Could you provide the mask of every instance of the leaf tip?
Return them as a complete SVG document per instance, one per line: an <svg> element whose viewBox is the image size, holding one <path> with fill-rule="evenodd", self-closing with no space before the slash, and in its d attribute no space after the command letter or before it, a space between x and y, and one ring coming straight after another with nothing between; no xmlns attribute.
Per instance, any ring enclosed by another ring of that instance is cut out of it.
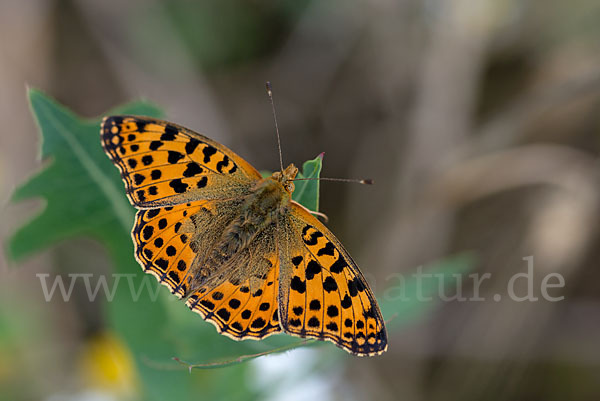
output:
<svg viewBox="0 0 600 401"><path fill-rule="evenodd" d="M43 97L44 97L44 95L42 91L36 88L31 86L27 83L25 84L27 96L31 105L33 103L37 100Z"/></svg>

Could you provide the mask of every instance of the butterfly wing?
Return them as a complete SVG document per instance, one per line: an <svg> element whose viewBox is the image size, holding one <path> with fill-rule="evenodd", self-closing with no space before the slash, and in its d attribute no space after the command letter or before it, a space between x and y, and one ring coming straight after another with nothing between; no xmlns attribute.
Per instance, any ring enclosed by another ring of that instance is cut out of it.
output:
<svg viewBox="0 0 600 401"><path fill-rule="evenodd" d="M280 311L281 323L285 331L293 335L331 341L348 352L361 356L379 354L387 350L387 338L384 321L375 298L366 281L353 260L337 238L318 220L298 204L291 202L291 211L280 226L288 228L282 234L281 242L287 245L287 249L282 249L281 256Z"/></svg>
<svg viewBox="0 0 600 401"><path fill-rule="evenodd" d="M174 294L180 298L187 298L186 304L195 312L217 327L217 331L237 340L249 338L258 339L280 331L278 312L278 293L279 261L274 236L274 227L269 227L258 234L248 246L219 271L210 273L204 282L199 282L198 273L203 269L202 258L217 243L224 228L240 212L236 201L205 200L185 204L138 211L132 235L135 245L135 254L144 271L153 275Z"/></svg>
<svg viewBox="0 0 600 401"><path fill-rule="evenodd" d="M145 272L154 275L160 283L168 287L170 291L181 299L190 291L192 277L188 274L197 254L196 250L202 243L203 239L198 237L192 220L193 216L201 216L207 213L217 213L217 201L207 200L152 209L138 210L132 234L135 247L135 256ZM211 225L207 226L205 231L210 234L217 232L225 224L214 221Z"/></svg>
<svg viewBox="0 0 600 401"><path fill-rule="evenodd" d="M279 280L279 260L277 248L275 244L276 224L272 224L263 230L238 254L232 257L232 263L223 269L224 275L219 285L207 285L200 288L191 295L186 303L194 312L198 313L217 328L218 332L236 340L247 339L258 340L281 331L278 308Z"/></svg>
<svg viewBox="0 0 600 401"><path fill-rule="evenodd" d="M169 205L201 199L221 199L234 197L248 191L252 184L261 177L257 170L244 160L226 147L202 135L175 124L147 117L127 116L109 116L104 118L101 129L102 144L106 153L118 167L125 183L127 196L132 204L139 208L150 208Z"/></svg>

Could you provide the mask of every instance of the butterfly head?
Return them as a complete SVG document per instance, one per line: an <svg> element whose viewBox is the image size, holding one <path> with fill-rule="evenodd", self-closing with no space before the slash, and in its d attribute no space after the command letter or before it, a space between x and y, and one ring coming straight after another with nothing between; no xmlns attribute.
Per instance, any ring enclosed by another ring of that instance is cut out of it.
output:
<svg viewBox="0 0 600 401"><path fill-rule="evenodd" d="M287 192L292 193L295 188L293 180L296 176L298 172L298 168L292 163L282 171L273 172L272 177L273 179L281 183Z"/></svg>

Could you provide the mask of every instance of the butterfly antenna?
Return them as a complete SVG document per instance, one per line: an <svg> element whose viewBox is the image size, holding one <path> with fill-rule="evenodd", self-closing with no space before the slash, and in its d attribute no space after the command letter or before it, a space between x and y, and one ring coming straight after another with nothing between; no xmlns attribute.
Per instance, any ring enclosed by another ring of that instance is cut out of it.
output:
<svg viewBox="0 0 600 401"><path fill-rule="evenodd" d="M315 177L313 178L296 178L292 181L316 180L322 181L326 181L350 182L355 183L368 185L372 185L374 184L374 180L370 179L355 179L335 178Z"/></svg>
<svg viewBox="0 0 600 401"><path fill-rule="evenodd" d="M270 81L267 81L265 85L266 85L267 94L269 98L270 103L272 107L272 112L275 125L276 134L277 138L279 155L281 171L284 171L282 155L281 144L277 121L275 108L273 98L272 89Z"/></svg>

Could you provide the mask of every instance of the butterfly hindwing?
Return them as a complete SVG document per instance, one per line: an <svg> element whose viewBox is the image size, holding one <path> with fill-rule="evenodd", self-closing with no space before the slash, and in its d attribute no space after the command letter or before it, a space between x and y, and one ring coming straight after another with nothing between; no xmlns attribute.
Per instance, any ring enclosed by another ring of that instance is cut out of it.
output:
<svg viewBox="0 0 600 401"><path fill-rule="evenodd" d="M288 244L288 249L282 255L290 271L285 283L281 283L281 322L286 332L299 336L328 340L356 355L375 355L384 352L387 347L387 338L384 322L374 296L355 263L337 239L325 226L298 204L292 202L290 206L292 211L288 225L289 231L283 240Z"/></svg>
<svg viewBox="0 0 600 401"><path fill-rule="evenodd" d="M249 246L254 252L244 249L232 257L230 263L205 275L198 289L198 277L205 266L203 262L208 250L214 248L219 242L219 236L236 215L240 214L239 203L235 201L204 200L190 203L138 211L132 235L135 245L135 256L146 272L153 275L174 294L180 298L187 298L186 303L192 310L217 327L218 331L234 339L259 339L280 331L278 311L279 261L275 244L274 225L259 233Z"/></svg>
<svg viewBox="0 0 600 401"><path fill-rule="evenodd" d="M224 266L216 275L222 274L220 283L213 285L210 281L192 294L186 303L193 311L198 313L217 327L218 331L234 339L259 339L281 331L279 320L279 259L275 239L275 225L270 225L259 232L246 248L231 258L231 265Z"/></svg>
<svg viewBox="0 0 600 401"><path fill-rule="evenodd" d="M184 283L184 277L189 280L187 273L195 258L196 254L191 243L194 237L190 225L190 217L200 212L204 209L214 207L209 201L200 201L193 204L183 204L152 209L142 209L137 212L136 221L132 233L135 249L136 258L146 272L155 276L160 283L168 287L172 293L182 298L190 288L189 281Z"/></svg>
<svg viewBox="0 0 600 401"><path fill-rule="evenodd" d="M278 312L278 278L279 268L276 264L266 275L261 285L256 288L251 288L250 280L235 284L227 281L212 289L204 288L191 295L186 303L193 311L202 315L204 319L216 326L218 331L234 339L260 339L281 331ZM273 261L275 264L277 259L273 253Z"/></svg>
<svg viewBox="0 0 600 401"><path fill-rule="evenodd" d="M167 206L198 199L215 199L235 196L247 190L261 176L252 166L226 147L206 137L178 125L150 118L133 116L110 116L103 119L101 131L102 144L106 152L119 168L126 187L126 192L132 204L141 208Z"/></svg>

